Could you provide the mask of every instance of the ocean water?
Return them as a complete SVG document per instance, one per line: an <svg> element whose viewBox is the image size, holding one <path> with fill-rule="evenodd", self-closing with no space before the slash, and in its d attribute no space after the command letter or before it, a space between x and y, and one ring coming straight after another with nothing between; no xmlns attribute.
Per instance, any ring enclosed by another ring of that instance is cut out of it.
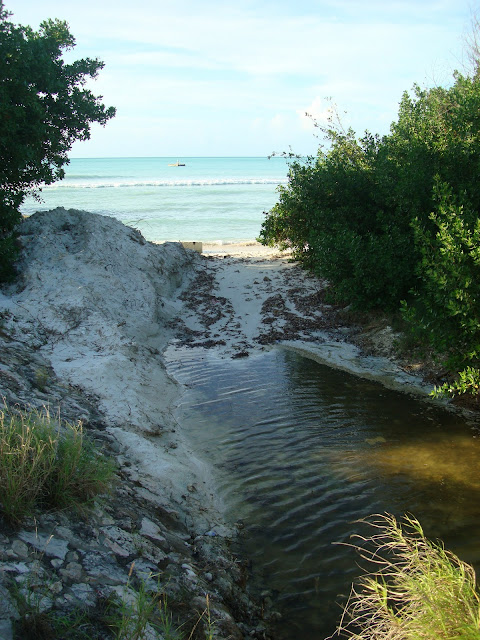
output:
<svg viewBox="0 0 480 640"><path fill-rule="evenodd" d="M287 182L288 166L284 158L223 158L197 157L178 159L184 166L168 166L178 158L108 158L72 159L67 167L65 179L43 189L40 203L31 198L26 199L21 212L27 216L39 210L48 210L59 206L85 210L113 217L140 230L147 239L153 241L190 241L239 242L255 239L259 234L264 215L278 200L277 187Z"/></svg>

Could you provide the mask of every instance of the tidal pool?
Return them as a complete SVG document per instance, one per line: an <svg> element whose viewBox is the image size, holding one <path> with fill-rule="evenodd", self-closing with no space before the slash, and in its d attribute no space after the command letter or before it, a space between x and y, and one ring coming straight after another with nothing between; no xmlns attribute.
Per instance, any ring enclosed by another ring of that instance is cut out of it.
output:
<svg viewBox="0 0 480 640"><path fill-rule="evenodd" d="M376 383L327 367L293 352L279 348L241 360L226 360L201 350L172 351L168 371L188 387L177 410L177 416L197 449L216 469L220 491L229 520L245 524L238 542L242 555L251 559L253 586L271 591L276 608L283 614L274 635L281 640L320 640L334 632L353 579L359 574L357 555L351 547L335 543L349 542L352 534L366 532L365 525L355 522L372 514L388 512L400 517L408 511L420 520L428 536L442 539L448 548L475 565L480 564L480 550L477 539L480 522L480 439L473 425L429 401L387 389Z"/></svg>

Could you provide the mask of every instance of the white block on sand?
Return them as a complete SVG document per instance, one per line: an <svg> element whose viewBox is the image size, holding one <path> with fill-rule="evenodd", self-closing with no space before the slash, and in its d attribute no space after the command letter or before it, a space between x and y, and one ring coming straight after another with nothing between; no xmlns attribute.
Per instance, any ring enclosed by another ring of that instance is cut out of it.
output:
<svg viewBox="0 0 480 640"><path fill-rule="evenodd" d="M200 253L202 253L203 243L201 242L184 242L182 241L181 243L184 248L196 251Z"/></svg>

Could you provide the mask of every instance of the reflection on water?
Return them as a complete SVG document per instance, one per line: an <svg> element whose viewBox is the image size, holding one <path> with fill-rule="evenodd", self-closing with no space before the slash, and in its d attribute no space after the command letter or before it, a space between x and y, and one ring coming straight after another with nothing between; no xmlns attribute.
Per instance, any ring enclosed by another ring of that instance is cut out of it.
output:
<svg viewBox="0 0 480 640"><path fill-rule="evenodd" d="M422 401L327 367L293 353L277 350L242 361L223 360L196 350L172 355L171 372L189 387L178 410L178 419L187 427L196 448L216 464L221 490L232 521L244 520L245 528L241 542L242 552L252 559L254 579L271 590L284 618L276 633L279 639L319 640L333 632L356 570L356 555L349 547L333 545L363 530L355 520L386 511L399 516L408 511L420 519L428 536L439 537L466 561L477 563L480 557L475 538L480 520L480 482L478 468L480 439L461 419Z"/></svg>
<svg viewBox="0 0 480 640"><path fill-rule="evenodd" d="M350 457L350 463L359 465L359 469L374 468L383 476L405 475L409 476L412 482L435 483L452 487L478 491L480 487L480 480L477 467L480 456L480 441L469 434L436 434L437 440L420 440L404 443L389 443L385 438L375 438L365 440L370 444L383 443L371 451L351 452Z"/></svg>

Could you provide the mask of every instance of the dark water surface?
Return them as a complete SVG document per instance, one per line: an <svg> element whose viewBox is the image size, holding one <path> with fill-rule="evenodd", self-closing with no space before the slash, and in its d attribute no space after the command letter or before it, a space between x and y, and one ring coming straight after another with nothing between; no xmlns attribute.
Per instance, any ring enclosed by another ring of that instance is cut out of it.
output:
<svg viewBox="0 0 480 640"><path fill-rule="evenodd" d="M366 531L354 521L374 513L414 514L423 525L427 535L440 539L463 559L479 565L478 528L480 524L480 437L463 419L427 402L317 363L290 351L278 349L240 361L223 359L195 349L175 354L168 370L188 388L178 409L178 419L183 423L196 447L217 469L221 494L232 522L244 521L240 553L251 559L255 582L272 591L276 608L284 614L275 636L283 640L319 640L334 632L352 581L358 574L357 556L351 548L333 543L349 541L351 534Z"/></svg>

